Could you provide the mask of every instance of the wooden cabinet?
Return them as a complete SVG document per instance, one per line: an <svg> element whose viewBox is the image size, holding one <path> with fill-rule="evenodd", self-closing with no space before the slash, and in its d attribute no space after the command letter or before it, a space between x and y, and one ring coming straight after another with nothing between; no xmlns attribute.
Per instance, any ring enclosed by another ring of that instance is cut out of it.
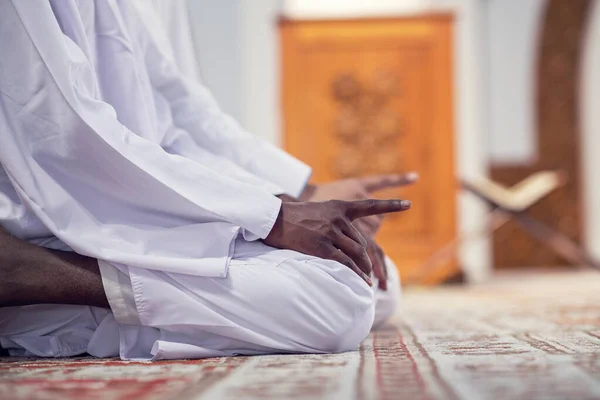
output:
<svg viewBox="0 0 600 400"><path fill-rule="evenodd" d="M380 231L378 239L404 276L413 274L432 254L455 236L456 227L455 208L457 188L454 170L452 67L452 17L447 15L427 15L407 18L315 21L283 21L280 25L282 53L282 91L284 146L287 151L314 167L313 181L318 183L352 176L417 170L421 177L420 182L413 187L380 193L379 197L398 197L413 200L413 209L405 213L389 216ZM456 263L452 262L439 268L424 280L431 282L441 281L457 271Z"/></svg>

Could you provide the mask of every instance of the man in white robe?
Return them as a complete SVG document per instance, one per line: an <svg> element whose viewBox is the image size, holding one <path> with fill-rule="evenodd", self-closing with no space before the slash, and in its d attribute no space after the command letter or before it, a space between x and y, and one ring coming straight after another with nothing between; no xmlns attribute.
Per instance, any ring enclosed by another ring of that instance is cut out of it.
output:
<svg viewBox="0 0 600 400"><path fill-rule="evenodd" d="M301 196L311 173L308 167L283 152L243 131L232 119L222 114L204 88L182 77L124 2L81 0L0 0L0 224L14 236L50 250L56 262L45 265L48 253L39 256L40 264L6 272L7 282L23 284L28 273L30 288L46 288L35 303L73 303L69 305L35 305L0 309L0 345L12 354L61 357L87 352L99 356L154 359L282 352L330 352L354 349L374 324L378 291L368 285L371 265L365 254L367 243L350 222L357 218L410 208L404 201L314 203L283 201L275 195ZM98 308L105 300L111 310ZM65 290L71 300L62 301Z"/></svg>
<svg viewBox="0 0 600 400"><path fill-rule="evenodd" d="M169 57L176 66L179 72L188 78L197 81L201 74L201 69L198 63L201 58L196 56L196 52L192 36L193 29L190 19L190 12L187 0L130 0L130 5L137 13L141 22L145 25L148 34L152 35L154 41L161 50L165 56Z"/></svg>

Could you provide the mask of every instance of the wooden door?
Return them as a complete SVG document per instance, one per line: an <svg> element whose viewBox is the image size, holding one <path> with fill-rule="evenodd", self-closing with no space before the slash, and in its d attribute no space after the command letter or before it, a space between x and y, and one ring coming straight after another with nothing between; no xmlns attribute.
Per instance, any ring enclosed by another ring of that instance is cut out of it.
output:
<svg viewBox="0 0 600 400"><path fill-rule="evenodd" d="M449 15L428 15L408 18L316 21L283 21L280 25L282 53L282 85L284 144L287 151L314 167L313 182L318 183L353 176L381 173L416 171L421 175L420 182L413 187L380 193L381 198L397 197L411 200L414 206L410 212L389 216L380 230L378 240L404 276L413 274L434 252L452 239L456 233L455 200L457 187L454 173L451 47L452 19ZM436 270L426 281L439 282L457 271L457 264L453 261Z"/></svg>

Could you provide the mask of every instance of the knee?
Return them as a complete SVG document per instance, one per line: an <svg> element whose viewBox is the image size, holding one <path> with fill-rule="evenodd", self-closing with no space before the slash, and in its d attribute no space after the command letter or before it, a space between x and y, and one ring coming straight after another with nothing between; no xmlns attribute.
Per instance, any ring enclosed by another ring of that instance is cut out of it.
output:
<svg viewBox="0 0 600 400"><path fill-rule="evenodd" d="M347 351L356 349L369 333L372 327L375 315L374 296L373 290L353 272L346 267L333 261L319 260L305 262L303 274L303 285L296 285L296 289L286 297L291 300L287 306L293 311L295 340L308 352L331 353Z"/></svg>
<svg viewBox="0 0 600 400"><path fill-rule="evenodd" d="M350 351L357 349L361 343L369 334L374 324L375 312L375 306L370 306L356 311L349 326L340 326L338 331L333 334L331 340L329 342L325 342L322 351L332 353Z"/></svg>
<svg viewBox="0 0 600 400"><path fill-rule="evenodd" d="M336 315L332 315L328 321L321 319L315 319L311 322L315 325L315 335L309 335L305 338L307 346L315 350L315 352L334 353L356 350L360 344L369 334L373 326L375 315L375 307L370 299L350 297L333 305L336 311Z"/></svg>

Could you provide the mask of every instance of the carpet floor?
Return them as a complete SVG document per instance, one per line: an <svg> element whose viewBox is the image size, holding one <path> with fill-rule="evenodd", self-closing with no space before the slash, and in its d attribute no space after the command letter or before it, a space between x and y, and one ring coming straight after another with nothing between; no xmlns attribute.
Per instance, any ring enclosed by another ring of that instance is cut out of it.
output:
<svg viewBox="0 0 600 400"><path fill-rule="evenodd" d="M387 327L370 335L356 352L330 355L281 355L148 363L86 358L52 360L0 358L0 399L141 399L489 399L600 399L600 274L571 272L502 276L483 286L408 290L405 296L400 315Z"/></svg>

